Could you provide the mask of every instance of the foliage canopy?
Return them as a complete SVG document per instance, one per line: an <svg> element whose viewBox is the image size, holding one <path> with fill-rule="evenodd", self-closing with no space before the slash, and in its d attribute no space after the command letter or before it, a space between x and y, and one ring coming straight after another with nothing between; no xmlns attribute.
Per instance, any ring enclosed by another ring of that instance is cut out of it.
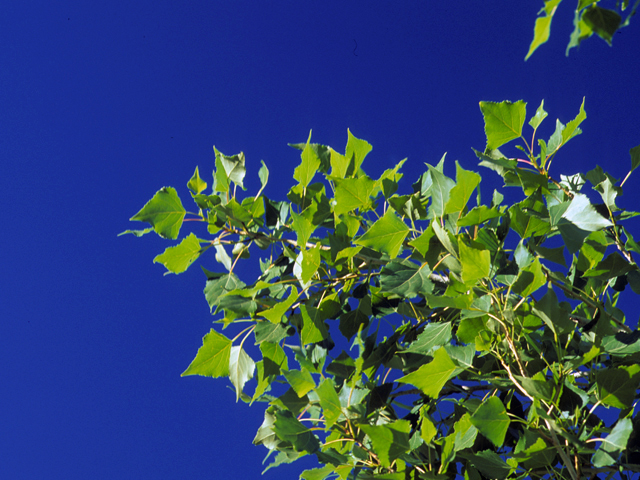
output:
<svg viewBox="0 0 640 480"><path fill-rule="evenodd" d="M166 239L178 240L186 215L195 229L154 259L171 273L180 274L211 248L222 271L206 271L205 297L220 328L212 328L184 374L229 378L238 401L266 403L263 423L253 440L275 454L269 468L314 454L322 467L302 472L301 479L350 478L366 479L539 478L582 478L602 472L640 471L639 425L633 415L640 378L640 335L629 327L617 304L622 294L640 294L640 271L632 256L640 247L622 223L637 214L620 209L616 201L628 176L621 182L599 168L556 179L549 171L558 151L578 134L586 115L583 102L576 117L565 125L558 121L549 140L536 138L537 129L547 115L542 102L528 122L530 129L525 138L526 103L480 102L488 147L476 152L481 164L501 176L505 185L523 192L520 200L507 205L497 189L486 204L480 196L481 175L456 163L455 180L444 173L444 158L424 171L407 192L400 193L403 160L376 179L368 176L362 166L372 146L349 132L345 153L310 141L292 146L302 152L287 199L270 199L263 192L270 174L264 162L258 173L262 186L255 196L240 197L246 171L244 154L228 156L216 150L212 189L196 170L187 185L199 211L188 214L174 188L163 188L132 218L152 225L149 229L124 231L139 236L152 231ZM247 283L238 275L241 263L258 256L260 273ZM503 155L498 149L515 140L523 158ZM640 166L640 146L631 149L631 171Z"/></svg>

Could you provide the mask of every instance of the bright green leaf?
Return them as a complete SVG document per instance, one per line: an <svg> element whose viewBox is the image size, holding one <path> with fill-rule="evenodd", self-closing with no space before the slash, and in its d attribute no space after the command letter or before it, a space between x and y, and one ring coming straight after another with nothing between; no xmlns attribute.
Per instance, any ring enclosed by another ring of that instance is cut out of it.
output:
<svg viewBox="0 0 640 480"><path fill-rule="evenodd" d="M493 102L480 102L480 108L483 114L485 123L485 131L487 139L487 148L493 150L510 141L521 136L523 126L526 116L526 103L520 100L514 103L508 101L504 101L499 103Z"/></svg>
<svg viewBox="0 0 640 480"><path fill-rule="evenodd" d="M444 213L462 212L465 208L468 201L476 187L478 186L481 180L480 175L475 172L464 170L456 160L456 185L452 187L449 193L449 199L446 204L444 209Z"/></svg>
<svg viewBox="0 0 640 480"><path fill-rule="evenodd" d="M199 257L202 252L198 238L192 232L185 238L177 246L169 247L162 253L154 258L154 263L161 263L167 268L168 272L178 274L183 272Z"/></svg>
<svg viewBox="0 0 640 480"><path fill-rule="evenodd" d="M466 245L463 241L458 244L460 256L460 262L462 265L462 279L465 285L470 285L476 282L476 281L489 275L491 264L491 253L487 250L482 250Z"/></svg>
<svg viewBox="0 0 640 480"><path fill-rule="evenodd" d="M138 213L133 216L130 220L135 221L142 221L151 224L156 233L163 238L172 239L177 239L186 212L179 198L175 189L171 187L163 187L152 198Z"/></svg>
<svg viewBox="0 0 640 480"><path fill-rule="evenodd" d="M358 178L347 178L338 182L336 188L334 213L339 214L348 213L358 209L370 207L371 203L370 196L374 190L375 182L367 176L364 175Z"/></svg>
<svg viewBox="0 0 640 480"><path fill-rule="evenodd" d="M310 144L311 132L310 133L306 145L301 155L302 160L300 165L294 170L294 179L298 181L303 187L307 187L318 170L320 164L320 160Z"/></svg>
<svg viewBox="0 0 640 480"><path fill-rule="evenodd" d="M301 398L316 387L315 383L311 374L307 369L303 368L300 370L293 370L285 371L284 375L286 379L298 396Z"/></svg>
<svg viewBox="0 0 640 480"><path fill-rule="evenodd" d="M417 370L398 379L397 382L412 384L421 390L427 395L432 398L437 398L441 390L447 381L454 375L461 370L452 361L444 348L440 348L435 353L431 362L422 366Z"/></svg>
<svg viewBox="0 0 640 480"><path fill-rule="evenodd" d="M510 423L506 410L501 400L497 397L493 396L481 404L471 417L472 424L487 438L498 448L502 446Z"/></svg>
<svg viewBox="0 0 640 480"><path fill-rule="evenodd" d="M197 165L195 171L192 177L188 182L187 187L194 192L195 195L199 194L206 189L207 183L201 179L199 173Z"/></svg>
<svg viewBox="0 0 640 480"><path fill-rule="evenodd" d="M229 361L232 342L225 336L212 329L203 338L203 344L199 349L194 359L185 371L180 376L197 375L213 377L229 376Z"/></svg>
<svg viewBox="0 0 640 480"><path fill-rule="evenodd" d="M388 467L395 460L410 449L409 440L409 435L411 428L410 422L406 420L397 420L393 422L381 425L367 425L361 424L360 427L370 438L374 448L383 466Z"/></svg>
<svg viewBox="0 0 640 480"><path fill-rule="evenodd" d="M333 382L329 379L325 379L316 389L317 394L322 408L325 419L325 428L330 429L333 424L338 420L342 412L339 398L334 387Z"/></svg>
<svg viewBox="0 0 640 480"><path fill-rule="evenodd" d="M281 322L283 317L291 307L298 297L298 291L295 286L291 286L291 292L286 300L282 300L277 303L270 309L259 312L258 315L262 316L268 319L271 323L277 324Z"/></svg>
<svg viewBox="0 0 640 480"><path fill-rule="evenodd" d="M406 224L399 219L392 209L388 209L384 216L378 219L365 234L355 240L355 243L387 254L392 258L396 257L401 249L404 240L409 233L409 229Z"/></svg>

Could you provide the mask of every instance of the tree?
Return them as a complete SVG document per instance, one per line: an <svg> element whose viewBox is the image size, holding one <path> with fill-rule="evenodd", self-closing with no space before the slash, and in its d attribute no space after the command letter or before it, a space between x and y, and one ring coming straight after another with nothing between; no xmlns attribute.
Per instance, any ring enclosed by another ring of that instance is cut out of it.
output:
<svg viewBox="0 0 640 480"><path fill-rule="evenodd" d="M640 3L637 1L629 11L630 0L616 0L614 9L603 8L599 5L601 0L578 0L574 18L574 29L570 37L566 52L567 57L572 48L579 46L582 41L592 36L594 33L611 45L614 35L629 24L632 16L634 16ZM544 6L540 11L534 25L534 36L525 60L529 58L537 48L548 40L550 33L551 22L562 0L544 0Z"/></svg>
<svg viewBox="0 0 640 480"><path fill-rule="evenodd" d="M480 102L487 141L486 149L476 152L481 164L501 176L505 186L517 187L523 197L508 203L497 189L486 204L480 198L481 175L456 163L455 180L444 174L444 159L427 169L408 189L400 184L402 161L374 180L362 168L372 145L349 132L345 153L310 141L292 146L302 153L287 200L271 200L263 192L270 173L264 162L258 173L262 187L254 196L240 197L246 171L244 154L228 156L216 150L212 192L197 170L187 184L199 212L188 215L174 188L163 188L131 219L150 223L149 229L124 231L139 236L152 231L169 240L178 240L187 214L195 229L154 259L175 275L183 272L211 247L226 273L207 270L204 294L220 328L212 328L184 374L230 378L238 401L266 403L263 423L253 440L276 454L269 468L314 454L322 467L302 472L300 479L349 478L367 479L528 478L587 478L602 472L640 472L640 428L632 413L640 377L640 334L627 325L624 313L616 306L622 295L640 293L640 271L632 256L640 247L622 224L638 213L621 210L615 203L629 175L620 182L598 167L588 172L554 178L550 169L559 150L579 133L586 116L583 102L576 117L565 125L558 120L549 140L536 139L537 129L547 115L542 102L528 122L532 132L524 136L525 102ZM259 256L260 273L254 281L239 278L240 263ZM520 153L505 155L498 149L516 139ZM631 149L631 172L640 165L640 146Z"/></svg>

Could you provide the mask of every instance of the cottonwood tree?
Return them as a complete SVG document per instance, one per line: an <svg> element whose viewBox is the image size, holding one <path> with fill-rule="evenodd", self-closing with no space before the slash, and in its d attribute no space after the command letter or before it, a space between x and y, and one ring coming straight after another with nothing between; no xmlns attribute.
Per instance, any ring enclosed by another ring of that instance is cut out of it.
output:
<svg viewBox="0 0 640 480"><path fill-rule="evenodd" d="M262 187L254 196L244 196L245 155L228 156L216 150L212 188L196 170L187 185L198 212L187 213L174 187L161 188L131 220L150 223L149 229L125 231L139 236L152 231L169 240L180 241L153 259L178 275L203 256L204 292L216 325L204 336L202 345L183 375L229 378L238 401L264 405L264 420L253 440L274 454L269 468L313 454L320 467L302 472L300 479L350 478L373 479L589 478L640 471L640 428L634 414L640 379L640 334L617 305L621 297L640 294L640 272L634 258L640 247L624 224L637 213L623 210L616 203L629 174L621 182L598 167L590 171L556 176L551 167L562 162L560 149L577 135L586 116L583 102L576 117L565 125L558 121L549 140L537 138L538 127L547 115L541 102L525 129L526 104L521 102L480 102L488 144L477 155L486 175L499 175L520 197L509 203L498 189L488 198L480 196L481 175L455 162L455 179L444 174L445 157L411 182L401 181L403 160L376 179L366 175L363 162L373 147L349 132L344 153L310 141L292 146L302 151L287 198L269 198L263 193L270 173L264 162L258 172ZM246 278L244 262L259 264L258 278ZM631 171L640 165L640 146L631 149ZM505 155L498 148L510 148L515 154ZM186 218L192 231L183 234Z"/></svg>

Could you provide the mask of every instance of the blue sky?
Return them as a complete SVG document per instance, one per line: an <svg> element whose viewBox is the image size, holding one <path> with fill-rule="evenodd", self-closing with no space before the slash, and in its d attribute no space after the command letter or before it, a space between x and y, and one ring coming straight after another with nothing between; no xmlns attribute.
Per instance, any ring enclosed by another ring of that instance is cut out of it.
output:
<svg viewBox="0 0 640 480"><path fill-rule="evenodd" d="M248 191L259 189L258 170L262 159L272 172L266 194L280 200L291 185L300 154L286 145L305 141L313 128L312 141L343 149L348 129L374 146L364 167L373 177L405 158L406 190L424 169L448 151L445 171L453 176L455 161L486 176L485 196L499 183L492 172L481 170L470 147L482 150L486 144L478 101L526 100L530 116L543 98L550 117L541 128L543 138L550 136L555 118L571 121L585 96L584 134L570 142L553 164L556 175L590 170L598 164L619 178L629 170L629 149L640 144L639 20L615 37L613 49L595 37L565 58L565 47L572 29L573 3L561 4L553 23L551 40L524 62L541 2L476 1L472 2L322 2L118 1L106 2L8 2L0 19L0 141L4 279L0 302L2 311L0 477L14 479L259 478L266 449L250 445L263 416L262 405L237 404L227 381L179 376L194 356L212 322L202 291L205 279L198 267L178 276L163 276L163 266L151 262L168 244L157 238L116 237L123 229L140 227L127 221L161 186L170 185L187 197L186 184L197 164L206 180L213 167L213 145L226 154L246 153ZM301 462L266 472L264 479L294 478L313 462ZM637 210L640 179L633 175L620 205ZM200 261L210 269L221 268L211 257ZM626 315L634 321L639 316L633 305Z"/></svg>

